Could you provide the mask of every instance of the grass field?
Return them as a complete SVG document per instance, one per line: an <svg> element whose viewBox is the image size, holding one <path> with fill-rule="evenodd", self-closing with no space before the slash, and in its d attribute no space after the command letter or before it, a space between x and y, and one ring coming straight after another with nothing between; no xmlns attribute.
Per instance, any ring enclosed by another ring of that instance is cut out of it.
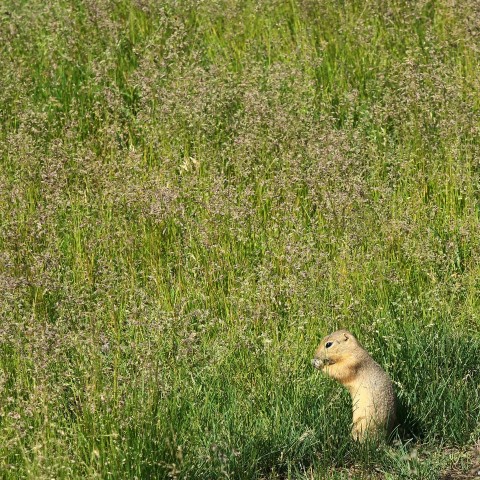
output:
<svg viewBox="0 0 480 480"><path fill-rule="evenodd" d="M0 4L0 479L452 479L473 477L480 426L480 10L477 0L190 0L3 0ZM402 426L394 443L380 448L356 445L349 438L351 414L348 392L312 368L310 360L320 338L338 328L350 329L392 377L401 405Z"/></svg>

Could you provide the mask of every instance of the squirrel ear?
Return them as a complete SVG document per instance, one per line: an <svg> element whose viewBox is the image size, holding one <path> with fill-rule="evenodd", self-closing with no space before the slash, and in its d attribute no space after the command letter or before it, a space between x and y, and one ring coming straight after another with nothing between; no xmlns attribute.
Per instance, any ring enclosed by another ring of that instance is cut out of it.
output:
<svg viewBox="0 0 480 480"><path fill-rule="evenodd" d="M345 333L344 332L345 341L349 340L350 337Z"/></svg>

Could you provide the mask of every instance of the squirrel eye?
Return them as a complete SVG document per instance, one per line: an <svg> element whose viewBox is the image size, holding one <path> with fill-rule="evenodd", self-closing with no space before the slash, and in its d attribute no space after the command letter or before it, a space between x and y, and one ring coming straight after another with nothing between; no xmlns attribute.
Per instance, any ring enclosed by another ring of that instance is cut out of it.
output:
<svg viewBox="0 0 480 480"><path fill-rule="evenodd" d="M326 348L328 348L332 346L333 344L333 342L329 341L331 342L327 342L325 345Z"/></svg>

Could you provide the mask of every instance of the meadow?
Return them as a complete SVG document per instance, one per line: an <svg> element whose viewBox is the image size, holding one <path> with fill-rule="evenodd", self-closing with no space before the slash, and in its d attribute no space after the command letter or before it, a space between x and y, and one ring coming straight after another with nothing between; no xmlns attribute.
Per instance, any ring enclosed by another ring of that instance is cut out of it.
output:
<svg viewBox="0 0 480 480"><path fill-rule="evenodd" d="M0 479L19 479L446 479L472 478L480 464L480 285L480 7L476 0L42 0L3 0L0 4ZM351 330L392 377L401 407L401 426L389 446L357 445L349 437L351 410L348 392L312 368L310 361L319 339L339 327Z"/></svg>

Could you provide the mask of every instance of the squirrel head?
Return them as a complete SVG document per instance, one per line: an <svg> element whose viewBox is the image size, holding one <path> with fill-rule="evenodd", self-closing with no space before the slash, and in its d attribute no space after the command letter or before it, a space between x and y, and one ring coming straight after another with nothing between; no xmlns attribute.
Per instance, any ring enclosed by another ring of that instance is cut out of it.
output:
<svg viewBox="0 0 480 480"><path fill-rule="evenodd" d="M319 370L324 370L331 366L341 362L350 356L352 350L360 346L360 345L354 336L348 330L339 330L323 338L316 350L312 365Z"/></svg>

